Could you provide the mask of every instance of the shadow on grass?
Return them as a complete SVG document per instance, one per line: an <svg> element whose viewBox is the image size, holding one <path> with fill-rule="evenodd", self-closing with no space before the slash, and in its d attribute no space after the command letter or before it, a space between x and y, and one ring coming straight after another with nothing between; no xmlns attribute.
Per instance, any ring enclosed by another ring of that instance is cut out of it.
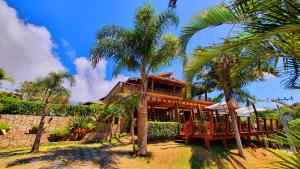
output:
<svg viewBox="0 0 300 169"><path fill-rule="evenodd" d="M280 154L279 154L271 150L267 149L267 151L268 151L276 156L281 160L273 163L272 164L272 168L277 169L293 169L297 168L299 169L300 167L300 153L299 153L294 156L290 155L291 156Z"/></svg>
<svg viewBox="0 0 300 169"><path fill-rule="evenodd" d="M11 150L13 151L4 152L0 152L0 158L6 158L17 155L21 155L28 154L29 151L27 150Z"/></svg>
<svg viewBox="0 0 300 169"><path fill-rule="evenodd" d="M212 141L211 144L212 150L210 153L204 146L203 148L204 143L198 140L197 141L197 145L196 143L192 143L191 145L192 149L192 156L190 159L190 165L192 169L197 169L212 168L213 165L213 168L234 168L245 169L246 167L237 159L238 155L237 153L230 152L230 148L231 149L237 148L234 146L234 142L228 142L228 148L224 148L220 141Z"/></svg>
<svg viewBox="0 0 300 169"><path fill-rule="evenodd" d="M100 168L109 165L116 163L114 156L123 156L132 157L132 151L120 150L111 150L110 148L117 146L124 146L127 144L121 144L123 145L117 144L107 144L96 147L87 147L73 146L61 148L51 148L44 152L39 152L41 153L34 154L30 157L19 158L7 164L6 167L10 167L27 164L35 162L49 162L50 167L46 167L43 169L54 168L59 168L67 165L72 162L78 162L83 164L86 163L91 163L95 165L99 165ZM22 154L15 152L7 152L2 154L2 156L10 156Z"/></svg>

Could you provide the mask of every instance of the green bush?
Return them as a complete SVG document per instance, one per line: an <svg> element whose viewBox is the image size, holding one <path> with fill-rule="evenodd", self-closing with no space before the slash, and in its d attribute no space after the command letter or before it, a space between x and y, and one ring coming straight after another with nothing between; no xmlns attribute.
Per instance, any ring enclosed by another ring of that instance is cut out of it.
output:
<svg viewBox="0 0 300 169"><path fill-rule="evenodd" d="M291 130L297 131L300 132L300 118L296 118L298 119L293 120L288 123Z"/></svg>
<svg viewBox="0 0 300 169"><path fill-rule="evenodd" d="M166 140L173 139L178 135L179 131L179 124L176 122L154 122L150 121L149 123L148 121L148 140Z"/></svg>
<svg viewBox="0 0 300 169"><path fill-rule="evenodd" d="M32 102L18 99L10 97L0 97L0 104L2 105L0 110L0 114L12 114L33 115L41 115L43 111L44 107L44 104L40 102ZM102 111L102 106L98 104L90 105L81 105L61 104L50 104L49 107L49 111L50 115L74 116L79 115L83 115L85 116L98 114Z"/></svg>
<svg viewBox="0 0 300 169"><path fill-rule="evenodd" d="M70 130L66 127L64 128L59 128L52 131L51 134L58 136L62 136L60 137L67 136L69 133L70 135Z"/></svg>
<svg viewBox="0 0 300 169"><path fill-rule="evenodd" d="M74 117L73 117L69 125L70 130L78 129L79 128L83 128L91 130L96 127L94 122L87 116L76 116Z"/></svg>

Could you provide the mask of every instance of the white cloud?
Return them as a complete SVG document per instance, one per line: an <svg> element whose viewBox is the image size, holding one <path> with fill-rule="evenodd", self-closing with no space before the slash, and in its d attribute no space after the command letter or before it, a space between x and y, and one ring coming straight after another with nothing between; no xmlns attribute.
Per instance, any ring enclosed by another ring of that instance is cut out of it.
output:
<svg viewBox="0 0 300 169"><path fill-rule="evenodd" d="M94 70L91 66L91 65L88 60L84 57L80 57L75 59L74 63L76 67L77 72L75 76L76 82L76 86L71 89L72 93L71 100L74 101L78 101L82 102L87 101L92 101L97 100L102 97L106 95L119 81L123 81L127 79L125 76L120 76L112 80L106 80L106 66L107 62L103 60L101 60Z"/></svg>
<svg viewBox="0 0 300 169"><path fill-rule="evenodd" d="M71 58L69 59L74 60L75 59L77 54L76 53L76 52L72 47L69 42L65 39L62 39L61 42L64 47L66 51L66 54Z"/></svg>
<svg viewBox="0 0 300 169"><path fill-rule="evenodd" d="M45 27L41 26L34 25L29 23L25 23L23 20L19 19L16 12L13 8L9 7L5 1L0 0L0 30L1 34L0 39L0 67L4 68L7 74L12 77L16 79L16 84L27 80L33 80L34 78L46 75L48 72L58 70L65 70L65 68L58 58L53 53L54 44L51 39L51 35L49 31Z"/></svg>
<svg viewBox="0 0 300 169"><path fill-rule="evenodd" d="M1 34L0 39L0 67L4 69L9 76L15 78L16 84L13 88L17 88L19 83L26 81L31 81L38 77L44 76L51 71L67 70L60 61L58 57L54 54L53 50L55 46L51 38L51 35L47 28L27 23L18 18L16 10L8 6L5 1L0 0L0 30ZM88 60L83 57L76 58L76 52L67 40L62 39L61 44L65 49L68 56L73 60L76 67L76 72L75 77L77 82L75 87L71 88L72 94L71 98L72 102L85 101L91 101L96 100L106 95L114 86L119 81L125 80L124 75L112 80L106 80L106 61L101 61L94 70L92 68ZM5 87L12 88L10 85L4 83Z"/></svg>

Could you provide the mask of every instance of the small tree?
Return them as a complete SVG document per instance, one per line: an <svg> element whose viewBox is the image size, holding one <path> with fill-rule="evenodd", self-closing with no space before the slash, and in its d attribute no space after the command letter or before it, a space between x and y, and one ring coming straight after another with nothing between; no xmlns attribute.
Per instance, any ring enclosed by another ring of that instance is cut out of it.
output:
<svg viewBox="0 0 300 169"><path fill-rule="evenodd" d="M16 82L15 81L12 77L7 76L4 70L5 69L0 68L0 87L1 85L1 81L8 81L12 83Z"/></svg>
<svg viewBox="0 0 300 169"><path fill-rule="evenodd" d="M43 92L44 113L43 113L40 121L39 126L34 143L32 147L31 152L38 152L39 150L40 143L42 134L44 129L45 119L48 114L48 110L51 96L56 95L60 96L59 95L63 93L69 93L68 89L67 89L63 86L64 80L68 80L69 81L71 86L75 85L75 80L72 75L66 72L50 72L46 77L40 78L33 82L33 86L38 90L35 91L39 92Z"/></svg>
<svg viewBox="0 0 300 169"><path fill-rule="evenodd" d="M113 126L115 122L115 118L121 118L124 114L124 110L116 104L112 103L109 103L105 105L104 110L102 114L103 118L108 121L109 125L109 132L108 139L109 137L109 142L111 142L113 135Z"/></svg>

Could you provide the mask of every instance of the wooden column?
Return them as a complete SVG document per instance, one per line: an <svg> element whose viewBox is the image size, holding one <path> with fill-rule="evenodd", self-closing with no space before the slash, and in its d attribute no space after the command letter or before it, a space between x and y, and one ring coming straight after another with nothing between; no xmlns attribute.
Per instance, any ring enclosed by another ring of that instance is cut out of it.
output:
<svg viewBox="0 0 300 169"><path fill-rule="evenodd" d="M238 128L240 135L242 130L241 129L241 123L240 116L236 116L237 118L237 119Z"/></svg>
<svg viewBox="0 0 300 169"><path fill-rule="evenodd" d="M213 135L214 133L214 122L213 111L211 111L209 115L210 127L210 135Z"/></svg>
<svg viewBox="0 0 300 169"><path fill-rule="evenodd" d="M248 132L251 133L251 122L250 117L247 117L248 125Z"/></svg>
<svg viewBox="0 0 300 169"><path fill-rule="evenodd" d="M225 114L225 121L226 133L227 135L230 131L229 130L229 114Z"/></svg>
<svg viewBox="0 0 300 169"><path fill-rule="evenodd" d="M276 130L279 130L279 121L280 120L276 119Z"/></svg>
<svg viewBox="0 0 300 169"><path fill-rule="evenodd" d="M174 106L175 110L174 108L175 112L175 119L179 124L179 116L178 105L176 102Z"/></svg>
<svg viewBox="0 0 300 169"><path fill-rule="evenodd" d="M264 130L266 133L267 129L266 118L263 118L264 126Z"/></svg>
<svg viewBox="0 0 300 169"><path fill-rule="evenodd" d="M256 117L257 130L259 133L260 129L260 124L259 119L260 118Z"/></svg>
<svg viewBox="0 0 300 169"><path fill-rule="evenodd" d="M217 122L220 122L220 119L218 111L217 110L215 111L216 113Z"/></svg>
<svg viewBox="0 0 300 169"><path fill-rule="evenodd" d="M154 79L152 79L151 84L151 89L153 93L154 85Z"/></svg>
<svg viewBox="0 0 300 169"><path fill-rule="evenodd" d="M270 126L272 132L273 130L273 119L270 119Z"/></svg>

